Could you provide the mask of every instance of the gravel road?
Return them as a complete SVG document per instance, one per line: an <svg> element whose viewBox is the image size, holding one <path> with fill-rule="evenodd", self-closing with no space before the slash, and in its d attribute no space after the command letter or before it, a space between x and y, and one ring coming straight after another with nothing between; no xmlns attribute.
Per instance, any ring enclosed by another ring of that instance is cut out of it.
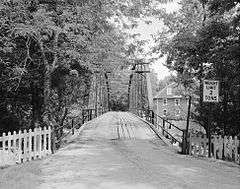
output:
<svg viewBox="0 0 240 189"><path fill-rule="evenodd" d="M225 163L221 161L211 161L178 154L172 149L167 146L163 141L159 139L147 124L128 113L120 112L109 112L90 122L84 125L79 135L66 146L53 155L43 160L28 163L29 170L24 166L20 166L3 170L4 174L0 174L6 182L0 182L0 187L16 189L14 188L61 189L143 189L153 189L170 188L179 189L208 188L229 189L233 188L240 189L240 166L229 163ZM25 174L29 174L31 178L23 177L19 177L18 180L21 184L12 181L8 184L6 175L10 175L12 169L14 169L15 173L25 169ZM36 173L33 171L37 169Z"/></svg>

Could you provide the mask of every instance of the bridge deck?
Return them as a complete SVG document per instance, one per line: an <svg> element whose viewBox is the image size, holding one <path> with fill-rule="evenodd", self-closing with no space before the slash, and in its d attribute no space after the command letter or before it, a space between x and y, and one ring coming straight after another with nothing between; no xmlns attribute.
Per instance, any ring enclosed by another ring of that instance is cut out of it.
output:
<svg viewBox="0 0 240 189"><path fill-rule="evenodd" d="M109 112L89 122L83 126L80 133L73 141L53 155L43 160L27 163L28 169L24 166L7 169L0 172L1 179L6 181L0 183L0 188L33 188L44 189L53 188L62 189L66 188L71 189L129 189L133 188L142 189L173 188L239 188L240 184L240 170L238 166L229 167L227 163L211 162L194 158L189 156L180 155L166 146L164 142L158 138L147 124L129 113L118 112ZM11 174L11 170L14 170L12 177L19 172L20 175L23 170L29 177L18 175L16 184L12 179L7 183L7 175ZM36 174L34 170L38 170Z"/></svg>

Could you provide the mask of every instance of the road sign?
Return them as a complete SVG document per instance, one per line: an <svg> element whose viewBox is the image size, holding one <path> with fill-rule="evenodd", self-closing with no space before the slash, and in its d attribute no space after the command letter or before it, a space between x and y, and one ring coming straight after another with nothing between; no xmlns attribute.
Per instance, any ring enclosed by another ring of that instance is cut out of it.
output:
<svg viewBox="0 0 240 189"><path fill-rule="evenodd" d="M212 102L216 103L219 102L219 81L215 80L203 80L203 102Z"/></svg>

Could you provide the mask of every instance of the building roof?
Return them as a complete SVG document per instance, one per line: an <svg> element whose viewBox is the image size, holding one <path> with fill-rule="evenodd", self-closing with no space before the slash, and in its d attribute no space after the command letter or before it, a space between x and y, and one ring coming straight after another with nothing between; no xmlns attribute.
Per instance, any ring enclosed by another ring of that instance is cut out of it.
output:
<svg viewBox="0 0 240 189"><path fill-rule="evenodd" d="M158 94L154 96L154 99L159 99L168 98L166 99L173 98L183 98L182 94L181 96L182 87L179 85L175 83L172 83L168 85L167 86L157 93ZM168 88L171 88L172 92L173 93L169 94L167 92Z"/></svg>

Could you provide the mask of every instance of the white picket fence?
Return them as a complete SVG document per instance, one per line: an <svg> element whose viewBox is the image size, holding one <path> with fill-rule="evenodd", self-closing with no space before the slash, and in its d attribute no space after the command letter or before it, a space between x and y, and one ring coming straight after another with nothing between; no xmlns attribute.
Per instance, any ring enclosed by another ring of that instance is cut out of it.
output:
<svg viewBox="0 0 240 189"><path fill-rule="evenodd" d="M230 137L226 136L224 138L221 136L214 135L211 139L211 157L213 157L216 159L222 159L235 162L239 164L240 164L240 142L235 135L234 139L231 135ZM191 134L189 140L189 154L195 156L200 156L207 157L208 155L208 138L204 135L195 135Z"/></svg>
<svg viewBox="0 0 240 189"><path fill-rule="evenodd" d="M49 126L48 128L44 127L43 129L41 128L35 128L33 132L31 129L21 132L21 129L17 134L15 130L12 135L10 131L8 134L4 133L3 134L0 138L0 148L1 154L7 154L12 157L14 158L15 163L20 163L33 160L34 159L41 158L51 153L51 129ZM1 165L5 164L3 163L3 161Z"/></svg>

